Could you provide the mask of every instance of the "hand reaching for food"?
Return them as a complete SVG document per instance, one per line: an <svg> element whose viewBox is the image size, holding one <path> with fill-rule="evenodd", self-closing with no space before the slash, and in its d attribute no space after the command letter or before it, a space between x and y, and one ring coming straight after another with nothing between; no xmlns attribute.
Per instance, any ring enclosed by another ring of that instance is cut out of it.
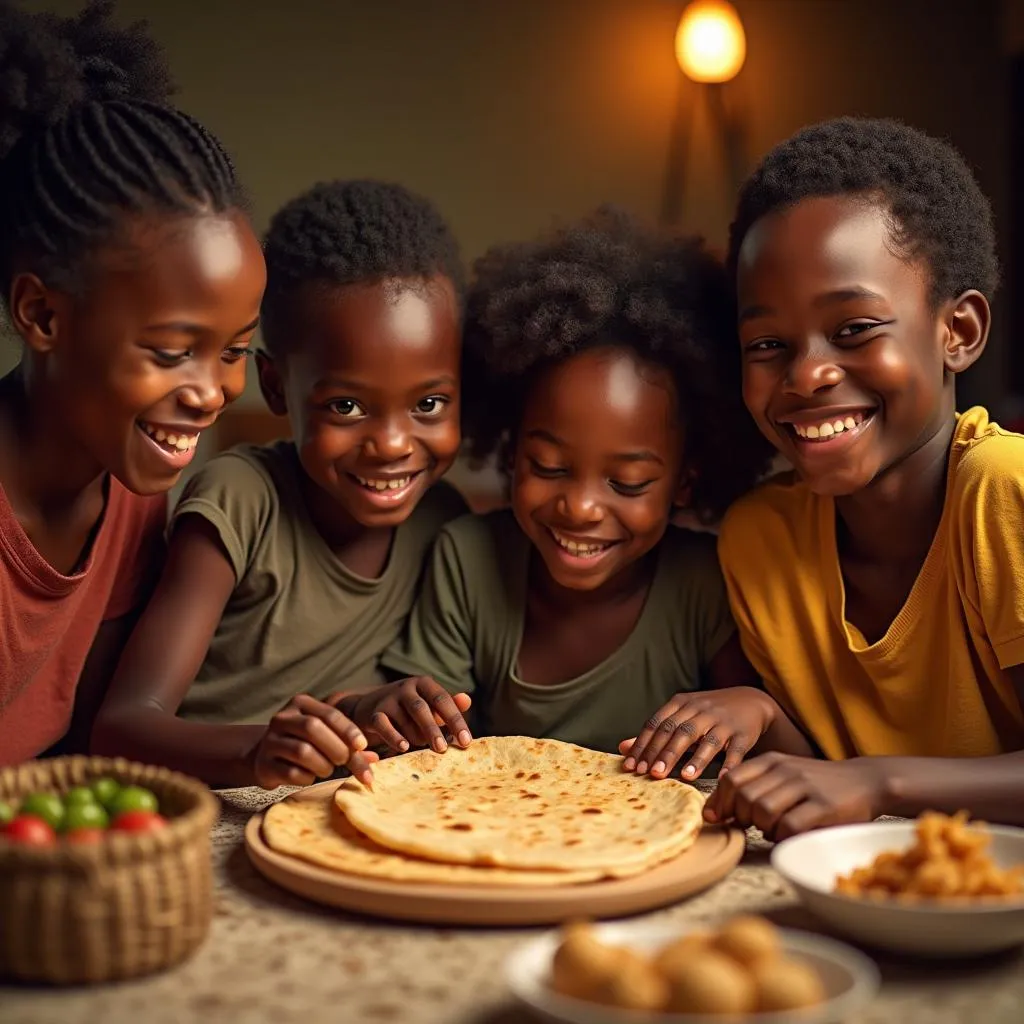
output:
<svg viewBox="0 0 1024 1024"><path fill-rule="evenodd" d="M300 694L293 698L273 716L263 736L251 754L256 784L268 790L284 785L308 785L320 778L330 777L339 766L346 766L360 781L369 782L371 775L371 764L377 760L377 755L367 750L368 742L363 732L335 706L306 694Z"/></svg>
<svg viewBox="0 0 1024 1024"><path fill-rule="evenodd" d="M737 767L781 712L777 703L767 694L752 687L738 686L727 688L677 694L652 716L638 736L621 742L618 750L625 755L624 769L662 779L670 774L683 756L697 744L681 774L687 780L697 779L719 752L726 751L722 774Z"/></svg>
<svg viewBox="0 0 1024 1024"><path fill-rule="evenodd" d="M732 821L740 827L755 826L769 839L777 841L813 829L840 824L870 821L882 813L882 800L885 782L885 760L880 758L854 758L843 761L824 761L778 753L767 753L753 759L730 772L722 779L704 807L704 819L712 823Z"/></svg>
<svg viewBox="0 0 1024 1024"><path fill-rule="evenodd" d="M369 736L385 744L396 752L407 752L412 746L429 747L442 754L449 746L441 729L445 729L460 747L467 747L472 740L472 734L463 716L471 705L470 697L463 693L452 695L433 679L421 676L412 677L379 687L367 693L348 696L339 704L346 714Z"/></svg>

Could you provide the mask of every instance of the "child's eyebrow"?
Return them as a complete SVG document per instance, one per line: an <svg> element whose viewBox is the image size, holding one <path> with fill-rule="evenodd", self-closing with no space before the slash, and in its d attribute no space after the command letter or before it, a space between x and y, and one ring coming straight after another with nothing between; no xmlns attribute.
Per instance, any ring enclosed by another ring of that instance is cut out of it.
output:
<svg viewBox="0 0 1024 1024"><path fill-rule="evenodd" d="M376 390L375 385L367 382L333 375L330 375L317 381L317 387L329 387L342 388L351 390L372 391ZM453 387L457 384L455 376L449 375L443 375L416 384L409 392L416 392L427 391L443 387Z"/></svg>
<svg viewBox="0 0 1024 1024"><path fill-rule="evenodd" d="M663 459L654 451L647 449L616 453L610 457L610 461L625 462L653 462L661 465L665 464ZM565 441L549 431L540 428L529 431L525 436L528 438L542 440L560 447L569 447Z"/></svg>
<svg viewBox="0 0 1024 1024"><path fill-rule="evenodd" d="M208 333L209 329L200 324L186 321L171 321L149 325L145 329L146 331L161 332L170 332L198 336ZM241 328L235 333L236 337L254 330L258 327L259 323L258 315L253 321Z"/></svg>
<svg viewBox="0 0 1024 1024"><path fill-rule="evenodd" d="M860 300L886 301L884 296L863 286L851 286L825 292L815 297L812 304L816 309L833 303ZM753 305L742 308L737 321L741 324L750 320L774 315L777 311L772 307L765 305Z"/></svg>

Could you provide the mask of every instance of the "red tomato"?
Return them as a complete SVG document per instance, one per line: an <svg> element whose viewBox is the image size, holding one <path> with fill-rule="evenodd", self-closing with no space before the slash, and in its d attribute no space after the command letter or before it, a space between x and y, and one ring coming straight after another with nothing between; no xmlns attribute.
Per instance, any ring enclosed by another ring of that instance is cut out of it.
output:
<svg viewBox="0 0 1024 1024"><path fill-rule="evenodd" d="M114 830L134 832L147 832L162 829L166 824L166 819L157 812L142 810L130 810L119 814L112 822L110 828Z"/></svg>
<svg viewBox="0 0 1024 1024"><path fill-rule="evenodd" d="M33 815L19 815L0 830L4 838L24 845L41 846L50 846L55 844L57 840L55 831L45 820Z"/></svg>
<svg viewBox="0 0 1024 1024"><path fill-rule="evenodd" d="M91 844L101 842L105 835L106 830L101 828L84 826L72 829L65 833L64 838L68 843L77 844Z"/></svg>

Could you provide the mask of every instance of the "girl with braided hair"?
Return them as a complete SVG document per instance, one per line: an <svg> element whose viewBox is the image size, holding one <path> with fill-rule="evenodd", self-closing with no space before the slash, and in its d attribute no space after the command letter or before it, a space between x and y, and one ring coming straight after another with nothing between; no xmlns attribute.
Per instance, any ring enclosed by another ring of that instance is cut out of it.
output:
<svg viewBox="0 0 1024 1024"><path fill-rule="evenodd" d="M0 0L0 285L5 313L22 346L20 362L0 383L0 604L4 637L0 647L0 765L37 756L63 737L69 749L81 744L160 556L168 492L190 461L201 433L244 388L244 358L256 325L266 274L260 245L250 226L232 163L216 138L192 118L168 105L170 76L144 24L116 27L109 0L93 2L75 19L27 13L6 0Z"/></svg>

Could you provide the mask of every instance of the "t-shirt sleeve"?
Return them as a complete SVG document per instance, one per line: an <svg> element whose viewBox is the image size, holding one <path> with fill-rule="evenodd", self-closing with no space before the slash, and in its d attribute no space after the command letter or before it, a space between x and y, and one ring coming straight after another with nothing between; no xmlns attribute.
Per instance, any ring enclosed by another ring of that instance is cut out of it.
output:
<svg viewBox="0 0 1024 1024"><path fill-rule="evenodd" d="M231 563L237 581L243 577L269 519L274 500L272 482L262 471L240 454L228 452L213 459L190 480L172 514L168 534L171 535L183 516L191 514L202 516L215 529Z"/></svg>
<svg viewBox="0 0 1024 1024"><path fill-rule="evenodd" d="M981 620L1000 665L1004 670L1024 663L1024 439L1013 435L997 435L981 441L963 455L956 473L954 496L957 510L956 535L954 542L958 544L964 600Z"/></svg>
<svg viewBox="0 0 1024 1024"><path fill-rule="evenodd" d="M687 567L694 576L694 599L697 603L697 617L700 664L704 670L736 631L721 570L716 553L714 538L706 534L695 534L694 539L699 539L700 543L690 554Z"/></svg>
<svg viewBox="0 0 1024 1024"><path fill-rule="evenodd" d="M126 493L122 498L127 504L126 522L120 531L122 540L118 572L103 615L103 621L115 620L135 611L147 600L163 566L168 503L166 494L144 497Z"/></svg>
<svg viewBox="0 0 1024 1024"><path fill-rule="evenodd" d="M411 613L403 636L386 651L382 659L383 666L407 676L426 675L433 678L452 693L461 692L471 693L475 688L473 673L472 621L466 586L457 543L448 530L444 530L439 535L433 548L418 599Z"/></svg>
<svg viewBox="0 0 1024 1024"><path fill-rule="evenodd" d="M767 651L766 643L756 630L747 597L748 573L768 571L762 559L756 558L743 542L744 525L730 512L723 523L718 540L718 556L732 617L738 631L742 648L747 658L763 681L768 692L786 708L789 704Z"/></svg>

